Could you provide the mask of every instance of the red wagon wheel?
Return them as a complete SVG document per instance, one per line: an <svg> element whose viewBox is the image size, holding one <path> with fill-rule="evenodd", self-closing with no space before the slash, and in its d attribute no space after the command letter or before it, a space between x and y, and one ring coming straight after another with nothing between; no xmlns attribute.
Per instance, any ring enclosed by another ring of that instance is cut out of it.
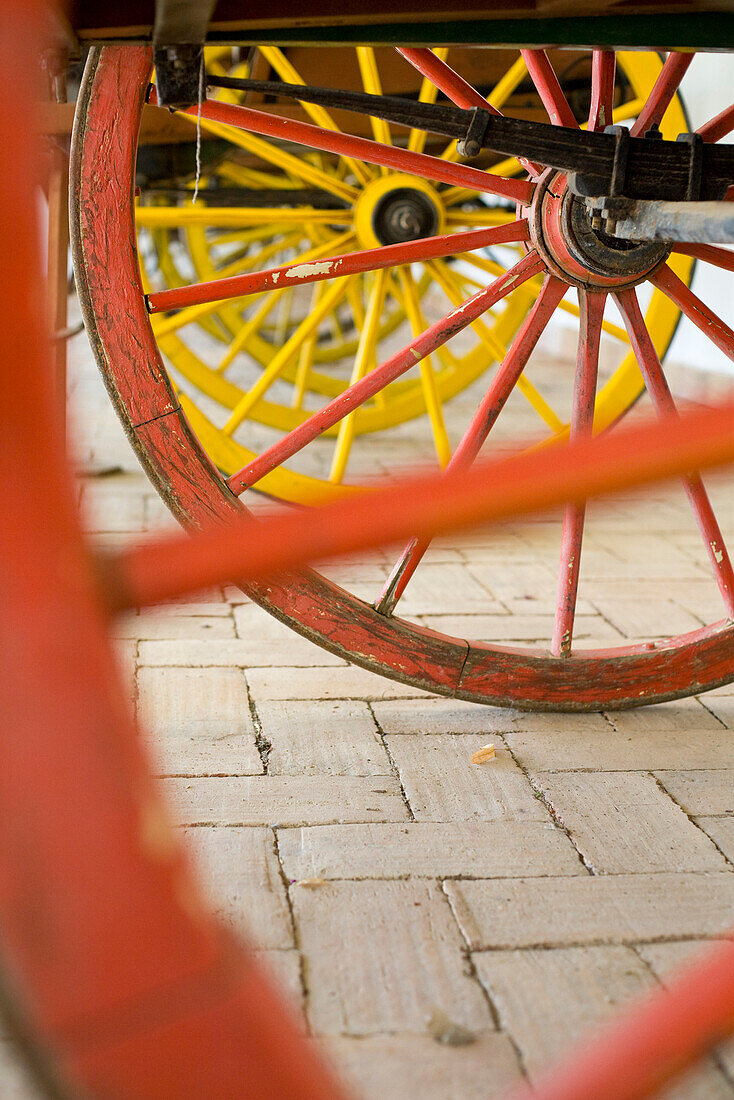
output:
<svg viewBox="0 0 734 1100"><path fill-rule="evenodd" d="M141 47L92 50L79 103L72 158L73 192L79 197L73 227L78 283L88 331L111 394L144 467L171 508L186 525L199 526L226 519L244 506L235 497L307 447L314 439L522 284L539 275L543 282L532 308L516 334L450 461L453 468L472 462L486 440L548 322L569 288L576 288L581 316L570 433L579 438L591 432L605 302L611 298L619 311L654 406L663 413L674 403L641 307L642 283L659 290L728 357L734 358L734 333L674 272L668 246L649 242L619 248L593 228L583 206L572 199L562 174L528 162L523 173L506 176L443 159L240 107L204 102L203 116L330 155L355 157L418 178L503 198L517 209L497 240L514 241L524 252L511 269L427 329L225 482L194 437L165 371L152 332L138 273L132 198L137 131L150 77L150 53ZM555 627L548 649L512 648L441 635L396 616L399 598L427 548L413 541L400 556L385 587L371 606L318 573L306 572L246 591L269 611L318 644L369 669L425 689L478 702L543 709L621 708L700 692L734 677L734 572L701 477L694 473L684 482L722 598L722 621L659 642L591 651L573 650L572 641L584 523L584 505L569 505L564 512ZM544 50L522 51L527 70L552 123L578 129L578 123ZM661 120L693 56L670 53L631 130L640 135ZM487 103L473 87L428 49L400 51L455 104L468 107ZM588 126L599 129L611 115L615 81L615 52L597 49L593 55ZM720 140L734 127L734 109L728 108L699 131L707 142ZM685 246L680 249L718 267L732 269L730 253L712 247ZM344 275L362 261L367 270L383 269L389 258L384 246L361 258L358 253L344 260ZM422 238L405 247L393 264L420 259L428 246ZM312 265L292 276L308 283L322 277L324 265ZM270 273L249 290L283 276Z"/></svg>

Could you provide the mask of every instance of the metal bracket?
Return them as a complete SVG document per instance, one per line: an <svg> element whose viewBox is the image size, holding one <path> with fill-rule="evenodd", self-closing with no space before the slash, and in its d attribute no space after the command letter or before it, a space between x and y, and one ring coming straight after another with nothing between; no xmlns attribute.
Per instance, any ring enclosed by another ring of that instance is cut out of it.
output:
<svg viewBox="0 0 734 1100"><path fill-rule="evenodd" d="M613 197L623 196L625 186L629 153L630 133L627 128L616 125L611 125L605 128L604 132L615 136L615 148L609 194Z"/></svg>
<svg viewBox="0 0 734 1100"><path fill-rule="evenodd" d="M689 148L688 180L685 198L687 202L699 199L701 195L701 188L703 177L703 159L704 143L701 134L695 133L683 133L678 136L677 141L688 144Z"/></svg>
<svg viewBox="0 0 734 1100"><path fill-rule="evenodd" d="M477 157L481 150L492 113L487 109L476 107L471 109L471 120L465 137L457 142L457 150L460 155L469 158Z"/></svg>
<svg viewBox="0 0 734 1100"><path fill-rule="evenodd" d="M217 0L156 0L155 19L153 34L154 59L159 105L182 110L197 103L199 99L201 75L203 71L203 47L209 23Z"/></svg>

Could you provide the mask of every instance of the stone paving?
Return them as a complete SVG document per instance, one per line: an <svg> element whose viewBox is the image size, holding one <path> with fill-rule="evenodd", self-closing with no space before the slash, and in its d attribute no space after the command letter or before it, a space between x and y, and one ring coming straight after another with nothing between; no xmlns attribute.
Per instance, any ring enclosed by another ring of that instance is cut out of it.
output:
<svg viewBox="0 0 734 1100"><path fill-rule="evenodd" d="M621 713L578 715L525 713L434 698L352 667L296 636L230 588L157 611L129 616L115 627L123 674L148 735L154 765L223 921L250 936L317 1043L364 1100L487 1100L565 1051L591 1027L658 982L700 945L734 925L734 685L690 700ZM690 629L721 614L680 488L665 486L643 500L625 496L596 511L584 562L578 636L582 644L612 644ZM433 552L429 578L410 592L411 614L442 630L522 644L548 639L559 531L554 517L539 517L529 525L509 524L464 543L444 539ZM80 481L81 508L98 541L114 544L171 522L135 462L102 392L81 336L74 345L73 435L78 461L88 469L119 467L118 472ZM716 1100L734 1095L734 1053L725 1049L667 1095L682 1100ZM333 567L334 574L360 588L380 581L388 559L379 553ZM5 1100L35 1097L4 1043L0 1048L0 1096ZM725 521L734 521L731 481L718 475L712 484ZM459 1046L437 1042L443 1019L467 1029L474 1041ZM470 755L491 740L496 759L474 766Z"/></svg>

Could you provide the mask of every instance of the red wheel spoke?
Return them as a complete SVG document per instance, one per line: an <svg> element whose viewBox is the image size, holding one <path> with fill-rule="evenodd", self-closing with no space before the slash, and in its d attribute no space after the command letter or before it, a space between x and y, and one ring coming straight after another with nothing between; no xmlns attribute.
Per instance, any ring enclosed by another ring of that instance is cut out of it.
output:
<svg viewBox="0 0 734 1100"><path fill-rule="evenodd" d="M699 128L696 132L707 142L717 142L734 130L734 103Z"/></svg>
<svg viewBox="0 0 734 1100"><path fill-rule="evenodd" d="M525 367L541 335L568 287L554 276L547 276L537 300L515 337L507 354L497 370L470 424L446 468L446 472L468 468L474 462ZM414 539L409 542L392 571L375 605L376 609L386 615L391 614L427 549L430 542Z"/></svg>
<svg viewBox="0 0 734 1100"><path fill-rule="evenodd" d="M634 289L613 295L622 313L636 358L655 409L663 417L677 414L677 408L666 379L658 356L648 332ZM734 573L730 558L708 496L699 474L694 473L682 479L704 541L714 575L724 601L728 616L734 617Z"/></svg>
<svg viewBox="0 0 734 1100"><path fill-rule="evenodd" d="M204 282L151 294L147 299L149 311L153 313L194 305L241 297L253 293L312 283L337 277L377 270L382 268L443 257L494 245L528 240L527 220L518 220L505 225L425 238L406 243L324 258L314 263L296 263L253 273Z"/></svg>
<svg viewBox="0 0 734 1100"><path fill-rule="evenodd" d="M734 252L718 246L695 243L675 243L673 247L673 251L691 256L725 270L734 271Z"/></svg>
<svg viewBox="0 0 734 1100"><path fill-rule="evenodd" d="M578 123L566 98L556 74L545 50L527 50L521 51L529 73L538 92L551 121L556 125L574 128L578 128Z"/></svg>
<svg viewBox="0 0 734 1100"><path fill-rule="evenodd" d="M501 116L502 112L495 107L477 90L467 82L446 63L436 56L431 49L423 48L398 48L397 51L418 71L428 79L456 105L465 109L478 107L488 110L493 114ZM518 158L519 162L531 173L539 174L539 168L524 158Z"/></svg>
<svg viewBox="0 0 734 1100"><path fill-rule="evenodd" d="M695 55L691 53L682 53L670 52L654 85L646 104L630 130L631 136L641 136L654 125L659 124L668 106L676 93L681 82Z"/></svg>
<svg viewBox="0 0 734 1100"><path fill-rule="evenodd" d="M534 185L524 180L506 179L463 164L458 164L425 154L417 153L340 132L331 131L306 123L273 114L268 114L242 106L206 99L201 106L202 118L265 136L277 138L310 148L354 158L416 176L510 199L528 205L534 193ZM183 113L193 116L198 114L198 107L194 106ZM151 89L150 103L156 104L155 89Z"/></svg>
<svg viewBox="0 0 734 1100"><path fill-rule="evenodd" d="M682 311L725 355L734 360L734 331L698 298L689 288L667 265L663 265L650 277L650 281L667 295Z"/></svg>
<svg viewBox="0 0 734 1100"><path fill-rule="evenodd" d="M457 106L466 109L477 107L485 109L496 115L502 114L487 101L485 97L428 48L397 48L397 52L403 56L412 66L437 87Z"/></svg>
<svg viewBox="0 0 734 1100"><path fill-rule="evenodd" d="M602 130L612 123L612 117L616 68L616 55L614 51L606 50L594 50L592 64L591 101L588 123L588 127L590 131Z"/></svg>
<svg viewBox="0 0 734 1100"><path fill-rule="evenodd" d="M570 429L570 440L575 441L592 437L598 370L599 351L606 295L579 291L580 320L573 408ZM561 555L557 591L557 601L551 650L554 656L567 657L571 652L585 518L585 503L569 503L564 508Z"/></svg>
<svg viewBox="0 0 734 1100"><path fill-rule="evenodd" d="M534 252L529 254L497 280L432 325L423 333L359 381L350 386L336 398L227 480L228 487L237 494L244 491L381 390L474 321L486 311L523 283L542 270L542 262Z"/></svg>

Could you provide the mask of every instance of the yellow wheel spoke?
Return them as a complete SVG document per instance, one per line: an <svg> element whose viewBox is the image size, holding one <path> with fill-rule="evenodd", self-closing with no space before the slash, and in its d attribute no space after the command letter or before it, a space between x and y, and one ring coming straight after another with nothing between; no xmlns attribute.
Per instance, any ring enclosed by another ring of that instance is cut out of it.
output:
<svg viewBox="0 0 734 1100"><path fill-rule="evenodd" d="M219 309L221 301L199 304L183 308L170 316L153 315L152 321L156 337L159 339L191 323L199 321ZM258 255L238 261L233 265L229 265L221 270L219 274L223 278L255 266L260 262L265 262L272 255L280 252L291 243L295 244L301 237L301 233L294 233L260 251ZM252 295L251 300L262 295Z"/></svg>
<svg viewBox="0 0 734 1100"><path fill-rule="evenodd" d="M424 152L427 136L427 131L414 128L410 130L407 147L408 151L420 153ZM438 95L438 87L427 78L423 78L419 95L419 102L426 103L435 103ZM446 61L449 50L445 47L433 49L434 54L442 61Z"/></svg>
<svg viewBox="0 0 734 1100"><path fill-rule="evenodd" d="M488 102L498 110L502 110L507 101L527 74L527 68L524 58L520 55L497 83L488 97Z"/></svg>
<svg viewBox="0 0 734 1100"><path fill-rule="evenodd" d="M321 171L302 159L258 136L233 126L202 118L200 121L202 129L286 171L290 171L297 177L311 184L336 195L349 202L354 202L358 193L357 189ZM197 123L197 116L177 111L177 116L187 120L195 126Z"/></svg>
<svg viewBox="0 0 734 1100"><path fill-rule="evenodd" d="M223 430L225 434L231 435L247 416L252 408L268 390L294 356L300 352L301 345L318 327L346 294L349 281L357 277L352 275L340 280L335 280L323 297L318 306L298 327L283 347L277 351L254 386L245 394L233 411Z"/></svg>
<svg viewBox="0 0 734 1100"><path fill-rule="evenodd" d="M289 208L257 207L226 207L208 206L204 203L194 206L137 206L136 211L136 221L139 226L147 228L169 228L202 225L209 227L231 227L257 225L271 226L274 221L285 224L333 224L346 225L351 223L351 212L343 209L330 210L316 209L306 206Z"/></svg>
<svg viewBox="0 0 734 1100"><path fill-rule="evenodd" d="M419 365L422 391L432 430L437 457L442 468L446 466L451 457L451 449L445 425L441 401L438 393L431 355L420 360ZM420 302L414 281L409 266L398 268L398 277L404 300L406 311L414 336L418 336L426 330L427 324L421 309Z"/></svg>
<svg viewBox="0 0 734 1100"><path fill-rule="evenodd" d="M370 94L382 95L382 88L374 50L371 46L357 47L356 52L364 91ZM370 122L374 137L376 141L386 145L392 145L392 139L388 123L384 120L370 116ZM380 174L384 175L388 174L387 166L380 166Z"/></svg>
<svg viewBox="0 0 734 1100"><path fill-rule="evenodd" d="M312 368L317 341L317 333L313 332L304 342L300 352L294 387L292 402L292 407L298 409L302 408L305 396L309 386ZM323 282L314 285L312 289L311 302L311 312L316 310L327 288L327 283Z"/></svg>
<svg viewBox="0 0 734 1100"><path fill-rule="evenodd" d="M215 234L210 237L211 243L217 245L233 243L244 244L253 241L261 241L272 238L289 230L292 232L292 226L277 221L264 230L260 225L251 228L224 232Z"/></svg>
<svg viewBox="0 0 734 1100"><path fill-rule="evenodd" d="M303 185L299 181L288 175L271 173L245 166L230 160L226 160L218 166L217 173L222 179L239 186L246 187L282 189L295 189Z"/></svg>
<svg viewBox="0 0 734 1100"><path fill-rule="evenodd" d="M259 50L261 54L278 74L283 81L297 85L305 86L306 82L281 50L275 47L261 46ZM316 125L334 132L341 132L330 113L320 105L303 102L301 106ZM342 158L349 167L357 179L364 185L371 181L374 177L374 173L370 166L349 157Z"/></svg>
<svg viewBox="0 0 734 1100"><path fill-rule="evenodd" d="M352 385L360 380L376 361L376 348L384 305L389 274L385 268L376 272L369 298L349 384ZM356 409L342 419L337 438L329 478L331 482L340 483L343 479L355 434Z"/></svg>
<svg viewBox="0 0 734 1100"><path fill-rule="evenodd" d="M470 227L488 227L509 224L517 219L517 214L515 210L510 210L500 207L474 211L466 211L446 212L445 219L448 225L458 225Z"/></svg>
<svg viewBox="0 0 734 1100"><path fill-rule="evenodd" d="M271 312L282 300L288 289L284 288L268 295L251 317L245 321L231 342L224 356L215 369L219 374L223 373L242 350L251 337L262 330L264 322Z"/></svg>

